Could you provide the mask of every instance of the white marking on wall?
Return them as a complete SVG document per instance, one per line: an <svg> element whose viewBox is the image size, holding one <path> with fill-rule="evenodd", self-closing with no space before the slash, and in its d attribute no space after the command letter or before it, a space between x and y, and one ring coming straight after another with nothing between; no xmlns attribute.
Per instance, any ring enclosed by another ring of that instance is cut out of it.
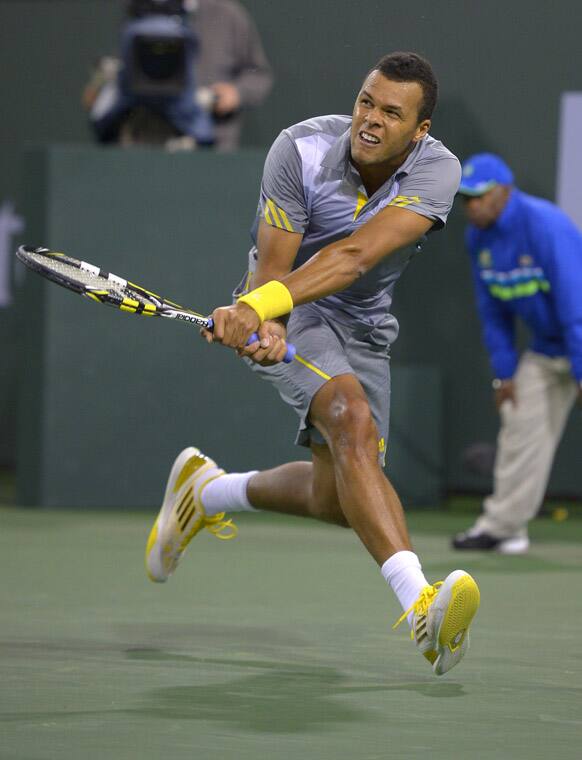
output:
<svg viewBox="0 0 582 760"><path fill-rule="evenodd" d="M11 201L5 201L0 207L0 308L8 307L12 301L12 284L11 280L12 266L12 262L14 258L14 252L12 242L13 236L22 232L24 228L24 219L15 213L14 206Z"/></svg>
<svg viewBox="0 0 582 760"><path fill-rule="evenodd" d="M582 92L567 92L562 94L561 101L558 147L557 197L557 203L582 230L582 191L581 187L582 175Z"/></svg>

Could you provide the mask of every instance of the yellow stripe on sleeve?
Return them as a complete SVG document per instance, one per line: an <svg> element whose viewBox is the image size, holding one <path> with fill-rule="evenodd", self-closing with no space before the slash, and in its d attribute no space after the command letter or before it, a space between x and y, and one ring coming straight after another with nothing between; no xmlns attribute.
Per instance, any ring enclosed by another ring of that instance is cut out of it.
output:
<svg viewBox="0 0 582 760"><path fill-rule="evenodd" d="M269 225L274 226L275 226L273 222L268 204L265 204L264 209L264 216L265 220Z"/></svg>
<svg viewBox="0 0 582 760"><path fill-rule="evenodd" d="M282 208L278 207L277 208L280 216L284 223L285 227L288 231L292 232L294 231L292 226L285 212Z"/></svg>
<svg viewBox="0 0 582 760"><path fill-rule="evenodd" d="M271 199L267 199L267 203L269 207L275 224L279 229L283 229L282 223L279 219L278 213L277 212L277 208L274 203Z"/></svg>
<svg viewBox="0 0 582 760"><path fill-rule="evenodd" d="M272 199L267 198L263 208L264 218L267 223L280 229L286 229L287 231L294 232L293 227L285 211L276 205Z"/></svg>
<svg viewBox="0 0 582 760"><path fill-rule="evenodd" d="M403 208L413 203L420 203L421 200L419 196L403 196L399 195L394 198L388 205L390 206L403 207Z"/></svg>

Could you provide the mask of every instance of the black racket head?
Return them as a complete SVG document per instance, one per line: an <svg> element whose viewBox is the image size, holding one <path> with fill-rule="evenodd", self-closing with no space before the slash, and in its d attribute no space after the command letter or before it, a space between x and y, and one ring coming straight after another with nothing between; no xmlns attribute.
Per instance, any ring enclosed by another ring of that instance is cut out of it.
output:
<svg viewBox="0 0 582 760"><path fill-rule="evenodd" d="M27 267L60 286L82 295L96 302L112 306L125 312L147 316L161 316L174 318L207 327L208 319L202 315L183 307L131 282L91 264L43 247L25 246L19 247L16 255Z"/></svg>
<svg viewBox="0 0 582 760"><path fill-rule="evenodd" d="M88 285L89 278L84 278L81 268L82 262L55 251L42 247L35 247L23 245L18 248L16 255L19 260L30 269L38 273L57 284L81 294L85 292Z"/></svg>

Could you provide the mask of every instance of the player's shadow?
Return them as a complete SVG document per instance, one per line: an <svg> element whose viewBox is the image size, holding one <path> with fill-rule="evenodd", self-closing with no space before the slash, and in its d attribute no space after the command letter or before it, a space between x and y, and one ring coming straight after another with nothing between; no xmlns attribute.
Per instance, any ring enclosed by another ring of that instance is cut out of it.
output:
<svg viewBox="0 0 582 760"><path fill-rule="evenodd" d="M57 661L72 657L79 660L106 658L123 654L129 660L146 668L149 661L156 670L161 665L167 681L176 668L183 684L185 678L199 676L196 685L175 685L146 690L138 704L90 709L72 706L60 709L32 712L15 709L0 710L0 724L26 723L32 720L42 721L69 720L108 716L147 717L154 723L158 720L216 722L245 731L266 734L334 731L337 725L347 723L374 724L380 718L386 725L399 720L398 712L391 709L391 692L409 691L431 698L458 698L464 696L464 687L456 682L438 680L429 675L419 675L417 680L397 680L385 672L348 674L333 667L293 660L296 650L284 661L248 657L212 658L150 647L126 647L109 641L67 640L40 642L36 639L32 642L2 641L3 648L21 656L25 652ZM367 696L377 694L376 709L370 712ZM213 674L211 683L201 683L201 672ZM238 673L233 679L231 671ZM248 670L248 675L239 675Z"/></svg>
<svg viewBox="0 0 582 760"><path fill-rule="evenodd" d="M431 697L462 697L463 687L459 684L448 682L377 682L361 685L350 684L351 679L333 667L295 663L267 662L260 660L205 658L148 649L127 651L130 658L145 660L178 660L191 664L232 666L238 670L248 667L256 672L224 682L157 688L148 693L143 708L135 707L132 712L175 720L216 721L259 733L282 733L330 730L337 724L372 721L378 719L366 709L353 705L355 695L374 692L413 691Z"/></svg>

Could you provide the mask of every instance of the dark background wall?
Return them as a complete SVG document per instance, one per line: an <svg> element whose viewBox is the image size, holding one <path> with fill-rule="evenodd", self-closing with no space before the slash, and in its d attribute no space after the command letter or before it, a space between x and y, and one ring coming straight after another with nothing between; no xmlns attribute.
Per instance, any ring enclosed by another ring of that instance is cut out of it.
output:
<svg viewBox="0 0 582 760"><path fill-rule="evenodd" d="M19 504L70 507L147 507L157 502L169 465L179 450L194 443L231 471L270 467L289 460L309 458L305 449L293 445L297 427L296 414L279 400L273 387L255 378L233 352L204 344L194 327L175 321L130 316L89 303L27 271L16 302L20 364L18 372L19 402L17 462L17 495ZM37 190L28 196L26 211L31 236L113 271L205 314L214 304L225 303L245 270L248 221L256 205L255 187L262 173L263 151L256 149L221 155L199 152L172 155L161 151L56 146L26 154L26 175ZM407 505L437 506L443 491L442 381L438 367L394 367L391 429L387 455L390 475Z"/></svg>
<svg viewBox="0 0 582 760"><path fill-rule="evenodd" d="M317 113L348 111L363 74L382 53L395 49L414 49L430 58L441 81L441 98L432 131L461 157L478 150L492 150L503 154L512 164L521 187L548 198L554 197L559 101L562 91L582 89L582 50L579 40L582 6L577 2L534 3L525 1L477 3L454 0L441 4L424 0L409 6L388 2L296 1L244 0L258 26L277 78L274 91L265 106L249 115L244 137L246 146L267 146L282 127ZM89 143L91 139L79 98L93 60L104 52L113 52L121 13L118 0L0 0L0 78L3 94L3 115L0 121L0 201L13 198L21 211L30 188L22 185L21 156L24 146L57 142ZM460 456L467 445L478 440L493 440L496 424L489 391L487 362L480 345L467 265L462 249L462 218L457 207L448 227L410 268L399 287L394 310L404 326L394 353L396 363L437 363L444 376L446 478L449 489L482 488L486 483L463 469ZM0 370L0 463L14 460L15 396L14 367L18 357L12 310L0 310L0 343L3 349ZM580 491L579 476L572 464L581 445L579 419L569 427L552 482L556 492Z"/></svg>

